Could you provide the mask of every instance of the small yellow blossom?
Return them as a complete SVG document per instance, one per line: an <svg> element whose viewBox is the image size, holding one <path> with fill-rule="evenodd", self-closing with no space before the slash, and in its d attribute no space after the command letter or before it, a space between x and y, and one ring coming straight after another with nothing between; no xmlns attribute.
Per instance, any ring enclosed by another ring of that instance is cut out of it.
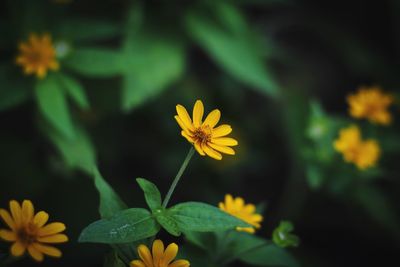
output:
<svg viewBox="0 0 400 267"><path fill-rule="evenodd" d="M392 121L392 117L388 109L390 105L394 102L394 98L392 95L385 93L378 87L370 87L368 88L360 88L357 93L349 95L347 98L347 101L349 105L349 112L352 117L360 119L363 118L367 119L371 122L377 124L385 125L389 125Z"/></svg>
<svg viewBox="0 0 400 267"><path fill-rule="evenodd" d="M174 243L169 244L165 250L164 245L162 241L157 239L153 243L151 253L147 246L142 244L138 247L137 251L139 256L142 260L135 260L131 261L130 266L133 267L189 267L190 265L189 261L185 260L177 260L173 261L177 255L178 251L178 246Z"/></svg>
<svg viewBox="0 0 400 267"><path fill-rule="evenodd" d="M193 122L187 111L182 105L177 105L176 108L177 114L175 118L177 122L182 129L181 133L189 142L193 144L198 153L203 156L207 155L215 159L219 160L223 159L221 153L232 155L236 152L230 147L238 145L238 142L232 138L226 137L232 130L231 125L225 124L215 127L219 121L221 114L218 109L213 110L203 122L204 107L202 101L197 100L193 109Z"/></svg>
<svg viewBox="0 0 400 267"><path fill-rule="evenodd" d="M62 243L68 241L68 237L61 233L66 229L65 225L63 223L55 222L44 225L47 223L49 216L46 212L40 211L35 214L32 202L28 200L23 200L22 207L17 201L13 200L9 203L10 208L10 212L4 209L0 209L0 216L10 229L0 229L0 238L13 243L11 247L11 254L16 257L21 256L25 253L26 249L33 259L40 262L44 260L44 254L53 257L61 257L62 254L60 250L52 246L46 245L49 243Z"/></svg>
<svg viewBox="0 0 400 267"><path fill-rule="evenodd" d="M343 154L344 161L353 163L361 170L367 169L367 168L375 166L379 158L381 153L379 145L376 141L371 139L363 141L360 130L357 126L353 125L351 126L340 130L339 137L338 139L334 141L334 146L335 150Z"/></svg>
<svg viewBox="0 0 400 267"><path fill-rule="evenodd" d="M44 78L46 75L48 70L52 70L55 71L59 69L59 64L56 58L56 52L49 34L45 34L41 36L31 33L27 42L21 42L19 45L19 53L16 59L16 64L21 66L23 69L25 74L35 74L39 78Z"/></svg>
<svg viewBox="0 0 400 267"><path fill-rule="evenodd" d="M261 227L260 223L261 223L263 219L262 215L256 213L256 209L255 205L251 204L245 204L243 198L239 197L234 198L228 193L225 197L225 202L219 202L219 208L223 211L227 213L244 221L253 226L254 227L237 227L236 230L240 231L244 231L250 233L255 233L255 229L259 229Z"/></svg>

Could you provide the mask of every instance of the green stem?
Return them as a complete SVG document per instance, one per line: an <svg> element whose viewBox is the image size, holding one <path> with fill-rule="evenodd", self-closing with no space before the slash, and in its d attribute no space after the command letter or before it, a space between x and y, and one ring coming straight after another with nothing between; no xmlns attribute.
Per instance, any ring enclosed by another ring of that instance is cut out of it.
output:
<svg viewBox="0 0 400 267"><path fill-rule="evenodd" d="M181 177L187 166L195 151L196 150L192 147L191 147L177 174L173 181L165 198L162 205L163 208L166 208L171 197Z"/></svg>

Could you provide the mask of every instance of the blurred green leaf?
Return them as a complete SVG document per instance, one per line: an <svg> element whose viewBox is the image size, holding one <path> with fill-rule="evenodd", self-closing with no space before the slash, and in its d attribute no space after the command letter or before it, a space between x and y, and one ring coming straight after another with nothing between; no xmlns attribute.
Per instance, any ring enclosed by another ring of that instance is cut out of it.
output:
<svg viewBox="0 0 400 267"><path fill-rule="evenodd" d="M123 59L120 52L113 49L109 49L96 47L90 48L78 48L69 55L63 62L63 66L85 76L92 77L112 77L121 74L124 66L123 63Z"/></svg>
<svg viewBox="0 0 400 267"><path fill-rule="evenodd" d="M191 243L207 251L207 250L212 249L212 248L211 244L215 243L215 236L213 233L207 232L199 232L189 231L185 231L184 234L185 238Z"/></svg>
<svg viewBox="0 0 400 267"><path fill-rule="evenodd" d="M174 236L180 236L181 234L181 232L177 223L173 217L173 216L170 215L168 211L163 211L159 213L156 213L156 219L161 226L169 233Z"/></svg>
<svg viewBox="0 0 400 267"><path fill-rule="evenodd" d="M118 255L114 251L106 255L104 265L102 266L107 267L124 267L126 266L122 260L118 258Z"/></svg>
<svg viewBox="0 0 400 267"><path fill-rule="evenodd" d="M0 111L2 111L16 106L26 101L29 97L31 93L31 88L19 77L12 77L10 68L4 66L0 66Z"/></svg>
<svg viewBox="0 0 400 267"><path fill-rule="evenodd" d="M182 44L176 40L164 38L161 36L141 33L136 35L133 41L130 37L126 40L123 52L125 60L122 99L122 106L123 110L127 111L134 108L160 93L182 76L184 70L185 60L185 54Z"/></svg>
<svg viewBox="0 0 400 267"><path fill-rule="evenodd" d="M295 235L290 233L294 230L293 224L291 222L287 221L281 221L279 225L273 232L273 242L277 245L284 248L293 246L296 247L299 245L300 239Z"/></svg>
<svg viewBox="0 0 400 267"><path fill-rule="evenodd" d="M117 212L121 211L127 208L127 206L121 199L111 186L107 183L101 175L97 168L93 167L93 175L95 186L98 191L100 195L100 199L99 212L102 218L108 218L112 216Z"/></svg>
<svg viewBox="0 0 400 267"><path fill-rule="evenodd" d="M57 74L57 78L61 80L61 82L65 91L80 108L85 109L89 109L90 106L84 89L82 85L79 82L79 81L72 77L68 75L61 73Z"/></svg>
<svg viewBox="0 0 400 267"><path fill-rule="evenodd" d="M111 21L107 21L103 19L72 18L68 18L68 19L61 22L57 29L57 33L56 37L64 39L68 39L79 42L82 41L93 41L105 39L115 37L122 33L121 26Z"/></svg>
<svg viewBox="0 0 400 267"><path fill-rule="evenodd" d="M213 206L204 203L196 202L188 202L184 203L178 204L168 210L170 214L178 224L179 229L183 232L189 231L210 232L232 229L236 227L249 227L250 225L239 219L228 214Z"/></svg>
<svg viewBox="0 0 400 267"><path fill-rule="evenodd" d="M309 186L313 189L319 189L322 185L325 179L325 177L323 171L319 166L315 164L309 163L306 169L306 176Z"/></svg>
<svg viewBox="0 0 400 267"><path fill-rule="evenodd" d="M160 209L162 204L161 201L161 195L158 189L155 184L143 178L137 178L136 180L137 182L141 188L143 190L146 202L150 209L154 212L159 209Z"/></svg>
<svg viewBox="0 0 400 267"><path fill-rule="evenodd" d="M187 15L186 22L188 32L199 45L204 48L213 59L228 73L235 77L239 80L253 87L270 96L276 96L278 92L278 86L274 79L268 71L262 58L262 52L258 51L257 47L254 43L255 39L249 29L245 30L243 24L244 19L239 17L239 11L234 11L234 7L225 7L221 13L225 15L219 18L225 20L224 26L230 25L228 30L204 14L199 12L192 12Z"/></svg>
<svg viewBox="0 0 400 267"><path fill-rule="evenodd" d="M133 242L138 240L147 238L156 235L159 230L159 225L148 210L139 208L132 208L115 213L111 218L99 220L86 227L82 232L79 238L79 242L105 243L110 244L116 244Z"/></svg>
<svg viewBox="0 0 400 267"><path fill-rule="evenodd" d="M49 122L52 125L66 137L72 139L76 137L75 130L71 119L70 114L67 103L61 83L57 80L55 75L48 75L44 80L38 80L35 87L35 94L39 109L42 114Z"/></svg>
<svg viewBox="0 0 400 267"><path fill-rule="evenodd" d="M45 133L49 136L50 139L57 148L62 155L66 164L72 169L76 168L82 170L88 174L92 174L93 168L96 164L96 153L92 143L86 132L82 129L76 126L76 134L75 138L71 139L67 138L63 135L51 129L45 129Z"/></svg>

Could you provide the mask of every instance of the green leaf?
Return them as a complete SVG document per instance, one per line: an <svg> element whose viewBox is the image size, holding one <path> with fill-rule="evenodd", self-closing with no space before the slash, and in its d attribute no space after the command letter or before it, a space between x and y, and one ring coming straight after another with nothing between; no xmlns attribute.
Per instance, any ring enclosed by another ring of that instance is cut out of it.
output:
<svg viewBox="0 0 400 267"><path fill-rule="evenodd" d="M127 208L127 206L121 199L113 189L104 179L101 175L97 168L94 167L93 171L94 179L95 186L98 191L100 195L100 199L99 212L102 218L108 218L112 216L117 212L121 211Z"/></svg>
<svg viewBox="0 0 400 267"><path fill-rule="evenodd" d="M80 74L90 77L112 77L121 74L123 66L123 61L120 52L111 49L101 48L96 48L80 48L72 52L69 57L66 58L63 63L64 66Z"/></svg>
<svg viewBox="0 0 400 267"><path fill-rule="evenodd" d="M300 239L295 235L291 234L291 233L294 229L293 225L291 222L287 221L281 221L279 225L273 232L273 242L277 245L284 248L294 246L292 247L296 247L300 244Z"/></svg>
<svg viewBox="0 0 400 267"><path fill-rule="evenodd" d="M132 208L115 213L115 215L108 219L99 220L86 227L82 232L79 238L79 242L105 243L110 244L128 243L147 238L156 235L159 230L159 225L148 210L139 208Z"/></svg>
<svg viewBox="0 0 400 267"><path fill-rule="evenodd" d="M211 244L215 243L215 239L216 239L214 234L209 232L203 232L186 231L184 234L185 238L191 243L201 248L206 251L212 249L210 244Z"/></svg>
<svg viewBox="0 0 400 267"><path fill-rule="evenodd" d="M157 95L182 76L184 70L185 60L185 55L183 47L181 43L170 38L164 38L158 34L147 34L141 33L132 38L127 38L124 48L124 57L125 61L122 98L122 108L126 111L130 110L142 104L146 101Z"/></svg>
<svg viewBox="0 0 400 267"><path fill-rule="evenodd" d="M67 166L73 169L76 168L82 170L88 174L92 174L93 168L96 164L96 154L95 149L91 141L86 132L82 128L76 127L76 135L74 139L68 139L63 135L56 131L51 128L45 130L45 132L53 143L57 148L61 154Z"/></svg>
<svg viewBox="0 0 400 267"><path fill-rule="evenodd" d="M278 92L278 86L274 79L268 71L262 58L262 52L257 49L257 38L244 24L244 18L239 19L240 13L237 11L232 11L233 7L225 8L223 12L224 16L219 19L225 19L224 27L208 17L207 13L203 14L199 12L192 12L187 15L186 22L188 32L199 45L208 52L209 56L213 58L220 67L235 78L253 87L270 96L276 96ZM229 30L225 28L229 24Z"/></svg>
<svg viewBox="0 0 400 267"><path fill-rule="evenodd" d="M32 90L29 85L24 82L24 80L19 77L13 77L11 70L8 66L0 66L0 111L6 110L14 107L21 104L27 100L30 95Z"/></svg>
<svg viewBox="0 0 400 267"><path fill-rule="evenodd" d="M121 34L121 27L113 22L102 19L73 18L69 18L69 19L62 21L57 30L58 35L60 38L73 40L74 41L92 41L115 37Z"/></svg>
<svg viewBox="0 0 400 267"><path fill-rule="evenodd" d="M230 215L224 212L213 206L204 203L196 202L188 202L184 203L178 204L168 210L182 232L188 231L211 232L232 229L236 227L250 227L250 225L237 218Z"/></svg>
<svg viewBox="0 0 400 267"><path fill-rule="evenodd" d="M143 178L137 178L136 180L139 185L143 191L145 196L146 202L150 209L154 212L159 209L160 209L162 204L161 201L161 195L158 189L155 184Z"/></svg>
<svg viewBox="0 0 400 267"><path fill-rule="evenodd" d="M233 236L234 240L232 246L231 244L230 253L232 255L236 255L237 258L246 263L251 265L262 266L269 266L292 267L296 267L300 265L297 262L288 252L272 243L272 242L253 235L241 232L235 232Z"/></svg>
<svg viewBox="0 0 400 267"><path fill-rule="evenodd" d="M75 130L71 119L70 114L67 103L62 86L58 80L57 80L55 75L48 75L45 79L37 81L35 88L35 94L39 109L42 114L48 121L52 125L59 131L68 138L73 139L75 136Z"/></svg>
<svg viewBox="0 0 400 267"><path fill-rule="evenodd" d="M57 76L60 80L62 84L65 91L80 108L85 109L89 109L90 106L86 95L83 87L79 82L79 81L74 78L70 76L65 74L59 73Z"/></svg>
<svg viewBox="0 0 400 267"><path fill-rule="evenodd" d="M127 267L121 259L120 260L117 254L114 251L106 255L104 265L102 266L107 267Z"/></svg>
<svg viewBox="0 0 400 267"><path fill-rule="evenodd" d="M176 221L175 220L169 213L168 211L163 211L159 213L156 213L156 219L159 224L169 233L174 236L180 236L181 234L181 232Z"/></svg>

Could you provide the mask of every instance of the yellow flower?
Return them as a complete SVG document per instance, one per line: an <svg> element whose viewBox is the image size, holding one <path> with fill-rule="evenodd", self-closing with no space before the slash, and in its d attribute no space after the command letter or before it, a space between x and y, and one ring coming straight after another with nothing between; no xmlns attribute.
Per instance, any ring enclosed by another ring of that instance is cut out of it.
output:
<svg viewBox="0 0 400 267"><path fill-rule="evenodd" d="M263 219L262 215L256 213L256 209L255 205L251 204L245 204L243 198L239 197L234 198L228 193L225 197L225 202L219 202L219 208L223 211L227 213L244 221L253 226L254 227L237 227L236 230L239 231L244 231L252 234L255 232L255 228L257 229L261 227L260 223L261 223Z"/></svg>
<svg viewBox="0 0 400 267"><path fill-rule="evenodd" d="M54 70L54 71L59 69L59 64L56 58L56 52L51 39L50 35L46 34L39 36L33 33L31 33L27 42L21 42L19 45L19 53L16 59L16 64L21 65L24 70L24 74L35 74L39 78L44 78L46 75L48 70Z"/></svg>
<svg viewBox="0 0 400 267"><path fill-rule="evenodd" d="M351 126L340 130L339 137L338 139L334 141L334 146L335 150L343 154L344 161L353 163L361 170L367 169L367 168L375 166L379 158L381 153L379 145L376 141L371 139L363 141L360 130L357 126L353 125Z"/></svg>
<svg viewBox="0 0 400 267"><path fill-rule="evenodd" d="M28 200L23 200L22 207L16 200L10 200L10 207L11 215L6 209L0 209L0 216L10 229L0 229L0 238L13 243L11 247L11 254L16 257L21 256L28 250L28 252L35 261L42 261L44 257L44 254L54 257L61 257L62 254L60 250L52 246L46 245L49 243L62 243L68 241L68 237L60 232L65 231L65 225L62 223L56 222L45 225L48 220L49 216L46 212L40 211L35 214L32 202Z"/></svg>
<svg viewBox="0 0 400 267"><path fill-rule="evenodd" d="M174 243L169 244L164 251L164 243L160 240L154 240L152 247L152 253L146 245L141 244L138 248L138 254L141 260L135 260L131 261L130 266L133 267L189 267L190 263L186 260L177 260L173 261L177 255L178 251L178 246Z"/></svg>
<svg viewBox="0 0 400 267"><path fill-rule="evenodd" d="M357 118L365 118L373 123L385 125L389 125L392 121L392 117L388 109L390 105L394 102L394 98L392 95L384 93L379 87L370 87L368 88L360 88L357 93L349 95L347 98L347 101L349 105L349 112L352 117Z"/></svg>
<svg viewBox="0 0 400 267"><path fill-rule="evenodd" d="M181 105L176 106L177 115L175 117L176 121L182 129L181 133L189 142L193 144L198 153L203 156L207 155L217 160L221 160L222 156L220 152L231 155L235 155L235 151L229 146L235 146L239 144L235 139L226 137L232 130L230 125L225 124L215 127L219 121L221 114L218 109L213 110L206 118L203 122L204 107L202 101L197 100L193 109L193 122L186 109Z"/></svg>

